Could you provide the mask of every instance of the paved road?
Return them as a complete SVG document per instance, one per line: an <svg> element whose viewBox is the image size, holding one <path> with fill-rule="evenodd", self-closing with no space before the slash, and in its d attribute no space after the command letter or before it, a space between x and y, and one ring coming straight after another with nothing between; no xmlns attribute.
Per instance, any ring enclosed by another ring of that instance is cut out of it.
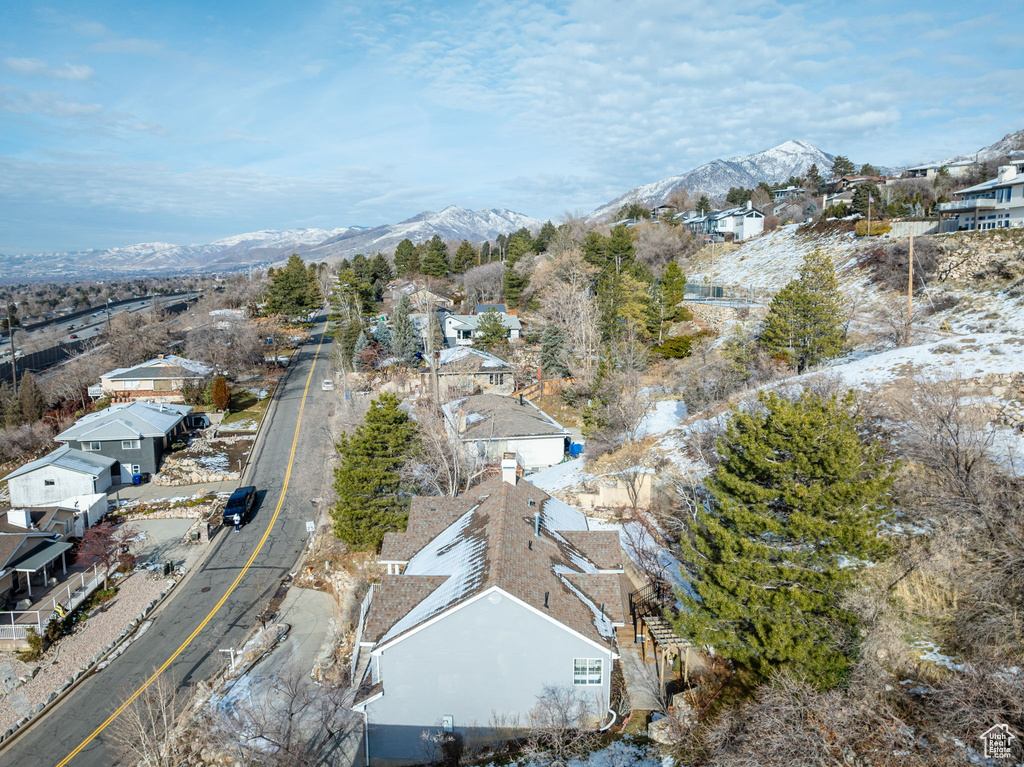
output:
<svg viewBox="0 0 1024 767"><path fill-rule="evenodd" d="M152 627L104 672L91 676L41 720L0 751L0 767L46 767L59 764L115 710L129 692L136 689L179 648L223 596L253 552L270 521L281 494L304 389L323 328L322 324L310 342L299 349L291 370L279 390L245 480L260 488L260 502L253 520L240 533L224 530L212 541L213 553L179 588L157 614ZM164 672L179 685L192 687L215 672L226 662L220 648L239 647L254 624L259 587L273 594L279 582L293 567L306 541L305 521L312 518L311 494L318 492L329 436L324 430L329 393L322 391L318 383L328 376L329 339L324 342L311 382L296 454L295 466L280 514L264 546L240 584L209 623ZM103 732L66 764L76 767L104 767L121 763L107 732Z"/></svg>

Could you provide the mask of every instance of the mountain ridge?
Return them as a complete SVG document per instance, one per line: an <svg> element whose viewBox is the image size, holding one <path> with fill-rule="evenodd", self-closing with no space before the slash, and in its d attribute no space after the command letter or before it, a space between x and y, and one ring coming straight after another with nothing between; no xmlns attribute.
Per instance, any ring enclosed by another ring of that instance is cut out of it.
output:
<svg viewBox="0 0 1024 767"><path fill-rule="evenodd" d="M823 176L830 170L836 156L825 152L806 141L790 139L774 147L744 156L712 160L687 172L636 187L594 210L586 219L593 221L601 220L613 215L625 204L635 202L652 207L665 203L676 190L684 188L693 196L705 194L711 197L723 197L731 187L751 188L762 182L773 184L783 182L791 176L802 176L815 163Z"/></svg>

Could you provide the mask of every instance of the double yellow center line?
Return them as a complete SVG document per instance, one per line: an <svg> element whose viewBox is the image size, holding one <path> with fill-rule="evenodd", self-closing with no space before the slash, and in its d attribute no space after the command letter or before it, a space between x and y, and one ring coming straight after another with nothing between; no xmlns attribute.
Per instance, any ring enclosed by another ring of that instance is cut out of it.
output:
<svg viewBox="0 0 1024 767"><path fill-rule="evenodd" d="M249 558L225 593L196 628L161 666L126 700L100 725L62 760L55 767L64 767L99 735L163 673L206 627L237 587L253 563L265 544L281 511L289 484L297 448L301 423L308 393L323 342L323 333L316 350L303 393L283 484L276 507L266 530Z"/></svg>

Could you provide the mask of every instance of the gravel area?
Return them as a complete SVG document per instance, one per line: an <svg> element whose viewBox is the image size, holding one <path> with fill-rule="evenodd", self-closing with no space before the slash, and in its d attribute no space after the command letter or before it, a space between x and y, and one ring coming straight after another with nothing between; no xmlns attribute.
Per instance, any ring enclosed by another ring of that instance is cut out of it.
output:
<svg viewBox="0 0 1024 767"><path fill-rule="evenodd" d="M136 572L119 582L117 595L107 603L92 610L74 635L65 637L48 649L40 661L31 664L39 667L38 674L0 700L0 733L15 725L28 711L46 702L51 695L57 692L78 672L86 668L97 654L109 644L158 597L171 586L172 581L168 579L151 580L146 572Z"/></svg>

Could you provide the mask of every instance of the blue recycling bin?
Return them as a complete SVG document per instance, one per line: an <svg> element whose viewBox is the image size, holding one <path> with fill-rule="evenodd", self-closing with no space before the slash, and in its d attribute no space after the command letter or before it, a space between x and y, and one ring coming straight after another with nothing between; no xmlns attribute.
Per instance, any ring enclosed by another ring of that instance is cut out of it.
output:
<svg viewBox="0 0 1024 767"><path fill-rule="evenodd" d="M583 445L580 443L576 443L574 442L569 444L569 453L572 458L578 458L582 454L583 450Z"/></svg>
<svg viewBox="0 0 1024 767"><path fill-rule="evenodd" d="M132 485L141 485L142 477L141 473L134 473L132 476Z"/></svg>

